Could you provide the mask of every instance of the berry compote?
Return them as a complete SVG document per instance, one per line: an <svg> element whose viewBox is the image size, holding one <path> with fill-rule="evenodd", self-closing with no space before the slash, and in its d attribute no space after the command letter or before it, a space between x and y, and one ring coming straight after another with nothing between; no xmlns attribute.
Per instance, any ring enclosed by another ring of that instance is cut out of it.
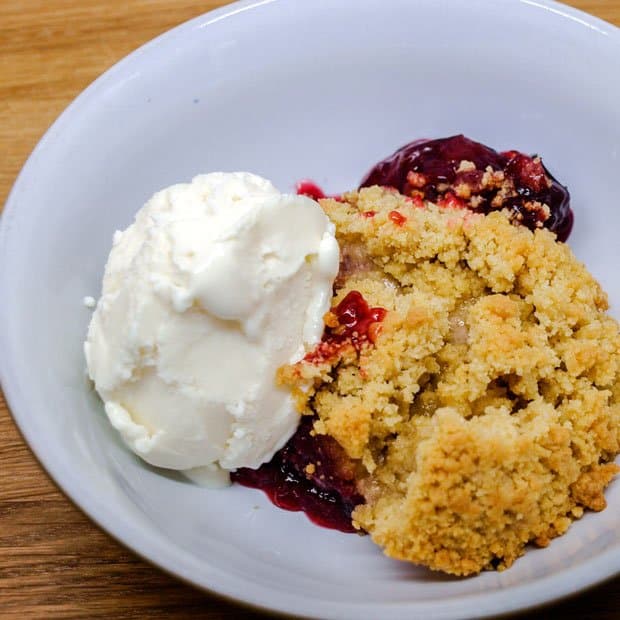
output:
<svg viewBox="0 0 620 620"><path fill-rule="evenodd" d="M441 205L462 207L485 214L498 209L507 209L515 222L533 229L544 227L556 233L558 240L565 241L569 236L573 222L569 192L547 170L539 157L526 155L517 151L498 152L482 144L469 139L461 134L447 138L415 141L402 147L393 154L375 165L362 180L360 187L379 185L393 187L406 196L424 199Z"/></svg>
<svg viewBox="0 0 620 620"><path fill-rule="evenodd" d="M351 514L355 506L365 501L356 488L360 474L360 466L358 462L349 458L337 442L329 436L317 434L313 429L314 418L304 416L296 432L283 449L276 453L272 460L257 469L241 468L232 474L232 480L244 485L263 490L276 506L293 511L304 511L311 520L320 525L345 532L356 532L351 521ZM359 291L351 291L328 313L326 330L320 343L306 355L305 360L314 363L321 363L335 355L346 346L350 345L358 352L367 346L372 346L387 312L384 308L369 306Z"/></svg>
<svg viewBox="0 0 620 620"><path fill-rule="evenodd" d="M387 312L383 307L370 307L359 291L351 291L344 297L342 301L327 314L325 330L322 339L315 348L306 354L304 360L315 363L321 363L337 355L344 346L351 345L359 352L363 347L369 344L373 344L381 328L381 324Z"/></svg>
<svg viewBox="0 0 620 620"><path fill-rule="evenodd" d="M296 432L283 449L276 453L271 461L256 469L240 468L231 475L232 480L246 486L263 490L275 505L286 510L303 511L315 524L349 533L356 531L352 524L351 514L355 506L365 501L356 488L356 463L348 458L338 443L329 436L316 434L313 430L313 418L304 416Z"/></svg>
<svg viewBox="0 0 620 620"><path fill-rule="evenodd" d="M332 198L339 201L341 199L339 195L327 195L317 183L309 179L304 179L297 182L295 187L297 195L303 195L318 201L319 199Z"/></svg>

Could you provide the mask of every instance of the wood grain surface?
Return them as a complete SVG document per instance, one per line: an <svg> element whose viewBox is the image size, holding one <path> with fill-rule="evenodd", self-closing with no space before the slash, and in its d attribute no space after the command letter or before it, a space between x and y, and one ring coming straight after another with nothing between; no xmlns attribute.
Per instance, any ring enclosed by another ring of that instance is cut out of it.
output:
<svg viewBox="0 0 620 620"><path fill-rule="evenodd" d="M150 566L107 536L74 507L46 476L20 437L0 392L0 618L260 618L267 617L200 592ZM41 135L72 99L97 76L135 48L169 28L226 3L218 0L0 0L0 205L4 203L16 175ZM620 618L620 578L558 605L522 617L532 620L553 617L574 619L597 618L608 620ZM571 4L620 26L620 0L573 0Z"/></svg>

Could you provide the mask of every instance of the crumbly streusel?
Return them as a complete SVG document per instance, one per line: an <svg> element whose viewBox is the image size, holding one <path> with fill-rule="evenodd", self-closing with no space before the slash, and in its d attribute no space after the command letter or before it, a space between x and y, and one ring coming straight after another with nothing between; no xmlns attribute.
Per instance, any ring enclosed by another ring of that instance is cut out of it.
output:
<svg viewBox="0 0 620 620"><path fill-rule="evenodd" d="M294 387L303 413L316 416L315 431L335 438L350 457L363 464L366 474L360 483L366 502L353 511L355 526L368 532L388 555L459 575L510 566L530 541L545 546L587 508L599 511L605 507L603 490L619 469L612 461L620 450L620 336L617 322L605 313L608 306L605 293L572 252L545 229L534 232L511 224L505 214L475 215L464 209L439 208L428 204L422 209L400 194L377 187L346 194L343 201L325 200L321 204L335 225L344 256L333 304L355 289L371 304L389 310L370 344L359 349L345 346L319 363L308 360L282 370L280 379Z"/></svg>

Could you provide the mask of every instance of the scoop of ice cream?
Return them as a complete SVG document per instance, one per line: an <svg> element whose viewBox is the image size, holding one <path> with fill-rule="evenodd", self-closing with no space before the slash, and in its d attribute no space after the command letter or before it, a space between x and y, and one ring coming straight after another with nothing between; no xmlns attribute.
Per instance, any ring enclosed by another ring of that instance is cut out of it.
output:
<svg viewBox="0 0 620 620"><path fill-rule="evenodd" d="M128 446L143 459L156 466L198 473L256 466L271 459L295 431L299 418L288 390L276 385L276 371L280 366L300 359L321 337L339 261L339 251L332 225L317 203L307 197L281 194L269 181L250 173L213 173L196 177L190 184L174 185L155 194L137 214L134 223L123 232L116 232L104 275L102 293L91 321L84 347L89 374L104 402L107 415Z"/></svg>

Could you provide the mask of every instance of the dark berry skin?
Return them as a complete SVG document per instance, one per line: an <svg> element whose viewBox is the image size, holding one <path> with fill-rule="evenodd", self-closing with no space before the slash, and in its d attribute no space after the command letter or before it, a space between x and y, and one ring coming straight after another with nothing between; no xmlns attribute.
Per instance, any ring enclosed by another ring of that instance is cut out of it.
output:
<svg viewBox="0 0 620 620"><path fill-rule="evenodd" d="M463 204L474 211L484 213L500 208L507 208L517 222L532 229L545 227L555 233L559 241L566 241L572 228L573 220L568 190L555 179L539 159L516 151L498 152L482 144L469 139L462 135L432 140L418 140L405 145L390 156L376 164L361 181L360 188L375 185L389 186L408 196L422 194L425 200L441 203L443 196L453 196L454 188L463 183L468 185L477 199L474 207ZM498 187L484 186L481 181L488 166L494 171L501 171L511 188L511 193L504 197L498 196ZM476 167L472 170L460 170L459 166L462 161L471 162ZM541 209L541 205L546 205L548 209Z"/></svg>

